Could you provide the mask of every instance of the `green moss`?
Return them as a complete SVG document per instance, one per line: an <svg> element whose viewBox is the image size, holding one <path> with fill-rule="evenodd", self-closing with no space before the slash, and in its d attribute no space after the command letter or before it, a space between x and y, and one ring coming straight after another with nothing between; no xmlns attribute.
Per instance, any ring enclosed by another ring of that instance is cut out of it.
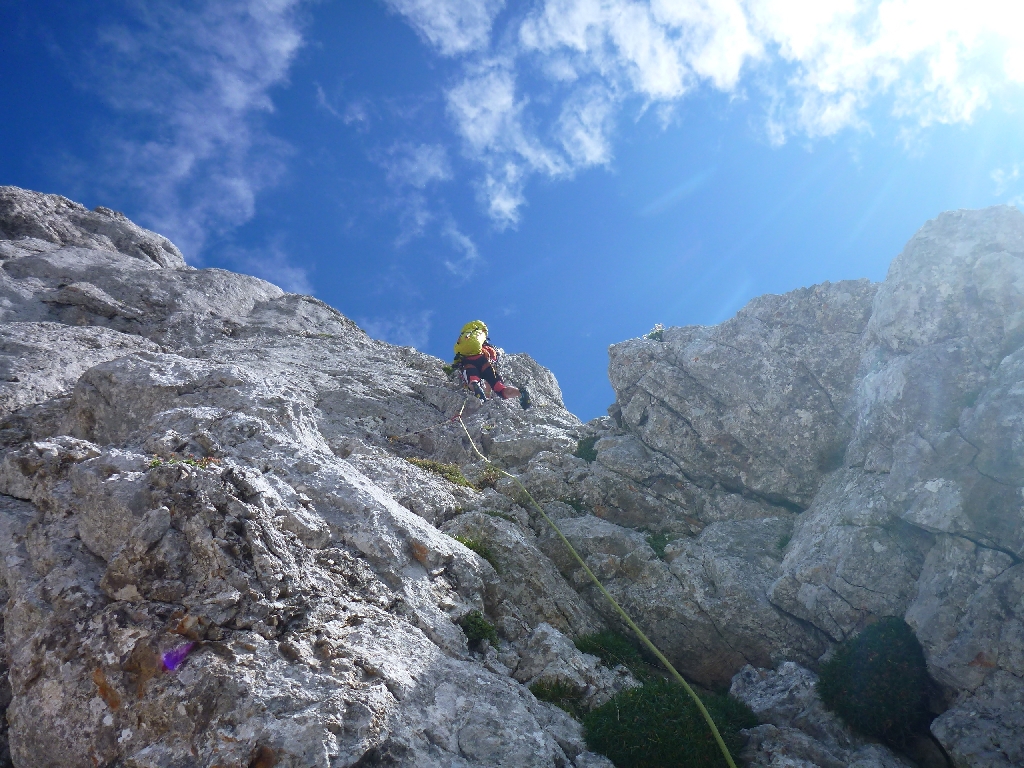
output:
<svg viewBox="0 0 1024 768"><path fill-rule="evenodd" d="M665 546L675 538L667 533L652 533L647 535L647 541L658 557L664 560L665 554Z"/></svg>
<svg viewBox="0 0 1024 768"><path fill-rule="evenodd" d="M822 701L851 727L865 735L883 740L897 748L908 744L914 736L923 732L928 722L926 704L930 682L922 648L913 632L902 618L889 617L880 620L840 645L831 659L821 667L817 689Z"/></svg>
<svg viewBox="0 0 1024 768"><path fill-rule="evenodd" d="M420 468L434 473L455 484L466 487L473 487L471 483L465 478L461 470L457 464L447 464L427 459L407 458L407 461Z"/></svg>
<svg viewBox="0 0 1024 768"><path fill-rule="evenodd" d="M487 543L481 539L466 537L456 535L451 537L458 541L472 551L479 555L485 560L500 574L501 570L492 551Z"/></svg>
<svg viewBox="0 0 1024 768"><path fill-rule="evenodd" d="M487 621L483 614L479 611L475 610L465 615L459 623L468 640L472 643L477 643L485 639L489 641L491 645L496 647L498 643L497 633L494 625Z"/></svg>
<svg viewBox="0 0 1024 768"><path fill-rule="evenodd" d="M528 687L537 699L554 704L568 713L576 719L581 720L586 713L586 708L583 703L583 691L570 683L559 679L552 680L542 680Z"/></svg>
<svg viewBox="0 0 1024 768"><path fill-rule="evenodd" d="M710 729L695 704L681 685L655 678L641 687L623 691L584 717L586 740L589 748L610 758L618 768L714 768L727 765ZM757 718L745 705L726 695L709 694L701 697L734 758L745 742L738 730L757 725Z"/></svg>
<svg viewBox="0 0 1024 768"><path fill-rule="evenodd" d="M783 552L791 541L791 534L787 533L780 536L776 543L776 547L779 552Z"/></svg>
<svg viewBox="0 0 1024 768"><path fill-rule="evenodd" d="M664 326L660 323L657 323L644 337L645 339L657 341L663 341Z"/></svg>
<svg viewBox="0 0 1024 768"><path fill-rule="evenodd" d="M597 452L594 447L598 439L598 436L589 436L578 441L577 447L573 455L583 459L589 463L595 461L597 457Z"/></svg>
<svg viewBox="0 0 1024 768"><path fill-rule="evenodd" d="M629 669L640 679L646 679L650 674L649 669L637 647L623 636L611 630L606 630L601 632L581 636L575 640L576 647L582 652L599 657L605 666L612 668L621 664Z"/></svg>
<svg viewBox="0 0 1024 768"><path fill-rule="evenodd" d="M447 377L452 377L455 370L453 366L446 364L442 364L442 370Z"/></svg>

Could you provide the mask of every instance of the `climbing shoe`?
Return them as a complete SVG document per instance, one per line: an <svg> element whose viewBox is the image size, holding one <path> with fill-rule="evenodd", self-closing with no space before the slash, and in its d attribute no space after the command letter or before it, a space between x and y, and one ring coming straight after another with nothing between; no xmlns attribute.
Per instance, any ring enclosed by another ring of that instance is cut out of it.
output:
<svg viewBox="0 0 1024 768"><path fill-rule="evenodd" d="M485 402L487 398L485 393L480 383L478 382L472 382L471 387L474 396L483 402Z"/></svg>
<svg viewBox="0 0 1024 768"><path fill-rule="evenodd" d="M525 386L520 388L519 402L524 410L531 408L532 402L529 392Z"/></svg>

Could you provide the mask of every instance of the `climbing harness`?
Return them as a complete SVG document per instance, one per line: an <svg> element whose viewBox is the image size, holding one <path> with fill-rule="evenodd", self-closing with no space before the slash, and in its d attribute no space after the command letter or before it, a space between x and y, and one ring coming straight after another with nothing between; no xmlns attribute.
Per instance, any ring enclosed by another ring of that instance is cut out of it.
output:
<svg viewBox="0 0 1024 768"><path fill-rule="evenodd" d="M729 768L737 768L713 719L701 700L681 675L639 627L633 621L625 611L606 589L567 539L553 520L545 513L543 509L517 477L498 467L480 452L462 418L462 408L451 421L458 420L475 453L481 460L494 467L501 474L515 482L566 547L591 580L620 616L649 650L654 654L676 681L680 683L695 703L709 727L724 757Z"/></svg>

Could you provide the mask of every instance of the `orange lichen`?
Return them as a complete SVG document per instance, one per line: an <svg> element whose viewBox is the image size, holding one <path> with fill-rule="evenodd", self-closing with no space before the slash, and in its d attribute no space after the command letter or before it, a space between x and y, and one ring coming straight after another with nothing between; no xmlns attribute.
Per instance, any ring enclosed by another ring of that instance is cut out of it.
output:
<svg viewBox="0 0 1024 768"><path fill-rule="evenodd" d="M120 706L121 702L121 698L117 691L111 686L107 680L102 668L96 668L92 676L93 681L97 687L99 696L107 705L112 710L117 710Z"/></svg>

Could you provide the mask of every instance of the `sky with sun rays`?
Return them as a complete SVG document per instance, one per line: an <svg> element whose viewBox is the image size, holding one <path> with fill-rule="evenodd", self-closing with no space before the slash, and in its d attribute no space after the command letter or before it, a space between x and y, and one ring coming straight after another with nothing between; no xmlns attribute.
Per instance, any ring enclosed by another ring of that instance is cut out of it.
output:
<svg viewBox="0 0 1024 768"><path fill-rule="evenodd" d="M447 358L461 324L480 317L505 350L528 352L556 373L570 409L585 420L602 414L614 398L606 376L607 345L663 325L717 324L755 295L850 278L882 279L890 261L922 223L944 210L1024 202L1024 3L1014 0L427 0L0 0L0 181L114 208L175 240L191 263L251 273L333 304L372 335Z"/></svg>

